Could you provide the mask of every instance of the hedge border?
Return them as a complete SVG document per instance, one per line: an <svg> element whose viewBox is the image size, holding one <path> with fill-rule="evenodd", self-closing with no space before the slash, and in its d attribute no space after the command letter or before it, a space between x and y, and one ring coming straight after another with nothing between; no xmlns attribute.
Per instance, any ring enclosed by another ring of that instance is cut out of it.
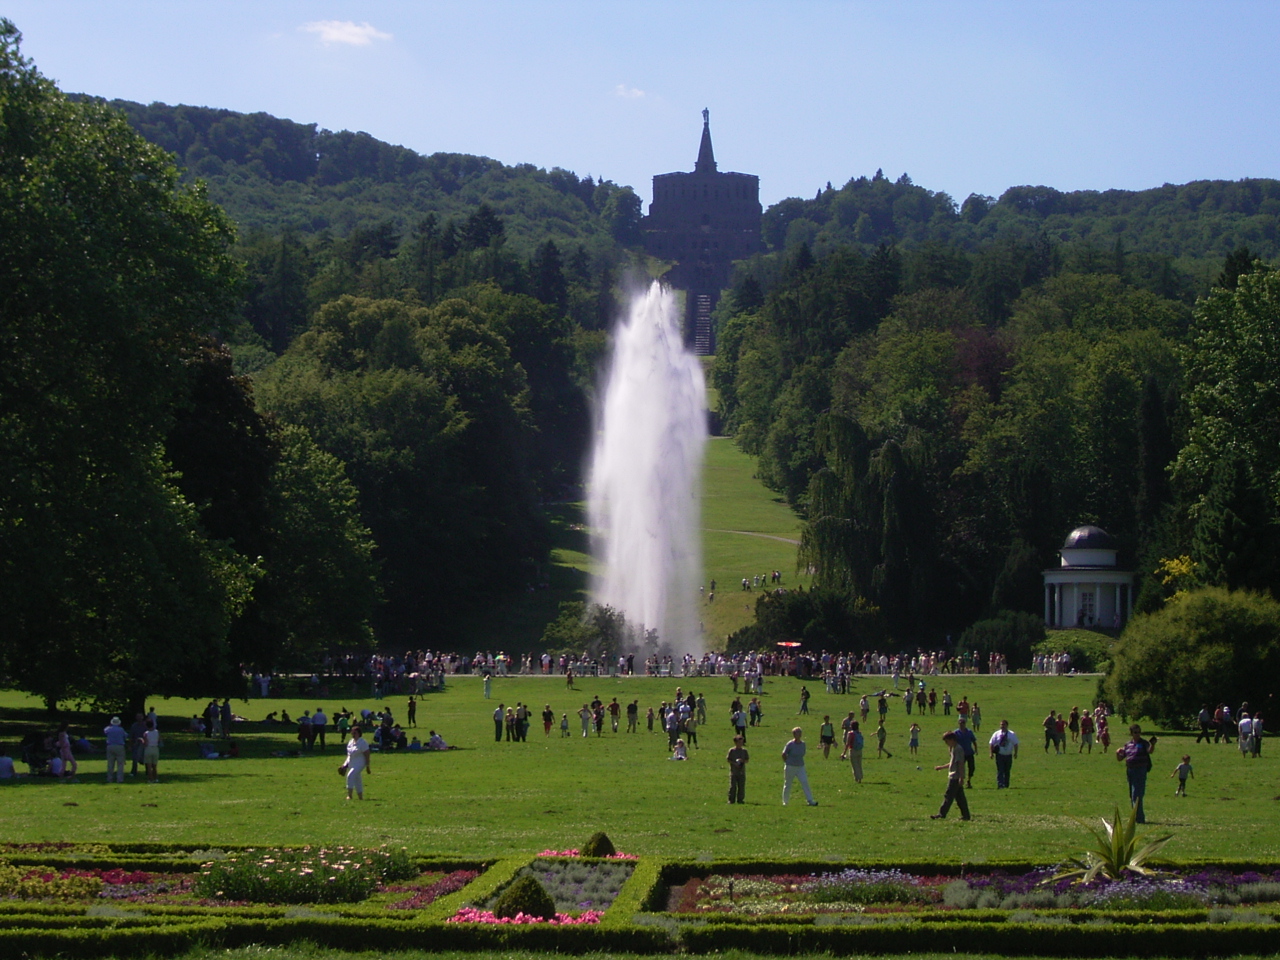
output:
<svg viewBox="0 0 1280 960"><path fill-rule="evenodd" d="M662 877L665 861L655 858L643 858L637 862L634 870L602 917L601 924L611 927L634 926L633 917L639 913L657 913L665 904L658 895L663 886Z"/></svg>
<svg viewBox="0 0 1280 960"><path fill-rule="evenodd" d="M944 953L954 952L1063 957L1213 957L1228 954L1273 955L1280 946L1280 933L1274 925L1231 924L1228 941L1222 925L1105 925L1073 926L1045 924L936 924L898 923L869 926L827 927L768 925L680 926L681 947L689 953L706 954L735 949L761 954L786 955L801 953L861 954Z"/></svg>
<svg viewBox="0 0 1280 960"><path fill-rule="evenodd" d="M537 857L526 856L501 859L496 862L465 887L439 898L423 910L420 916L424 921L443 921L454 915L462 906L473 903L482 903L495 894L499 888L508 883L521 868L533 862Z"/></svg>
<svg viewBox="0 0 1280 960"><path fill-rule="evenodd" d="M415 865L424 870L476 869L482 871L469 885L420 910L400 914L350 905L207 907L188 905L121 905L119 915L87 915L88 905L22 901L0 902L0 956L62 956L71 960L143 954L169 956L202 945L219 948L309 941L338 950L524 950L575 954L591 952L648 953L711 953L737 948L760 954L826 953L851 954L964 951L1062 957L1209 957L1225 952L1273 954L1280 950L1280 925L1208 923L1208 909L1158 912L1035 908L1046 923L1009 922L1010 911L992 910L946 913L924 910L869 915L871 924L822 923L817 913L765 918L742 914L672 914L664 911L670 885L696 877L727 874L820 873L849 867L898 869L956 875L1042 868L1024 861L943 861L919 863L748 858L713 861L641 857L599 924L562 926L445 923L465 903L483 903L525 867L540 859L573 862L583 859L524 856L492 860L414 856ZM1221 860L1180 862L1183 869L1276 870L1280 864ZM57 861L84 868L88 858L40 857L34 865L54 866ZM116 866L136 858L121 855L107 865ZM169 845L121 844L135 850ZM136 868L157 870L158 859ZM189 860L180 862L183 870L199 869ZM1276 917L1274 904L1259 911ZM192 850L234 848L191 846ZM309 916L287 915L302 908Z"/></svg>

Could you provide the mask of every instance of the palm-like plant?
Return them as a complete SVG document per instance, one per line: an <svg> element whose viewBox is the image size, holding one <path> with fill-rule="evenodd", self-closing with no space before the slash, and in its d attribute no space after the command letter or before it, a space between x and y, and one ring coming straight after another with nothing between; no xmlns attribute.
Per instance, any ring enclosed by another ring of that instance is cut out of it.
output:
<svg viewBox="0 0 1280 960"><path fill-rule="evenodd" d="M1072 866L1059 872L1046 882L1054 882L1065 879L1076 879L1087 884L1101 875L1117 881L1127 874L1135 874L1145 876L1155 875L1159 872L1145 865L1172 837L1172 833L1148 840L1137 835L1136 804L1123 823L1117 806L1111 822L1102 817L1103 829L1099 830L1082 821L1078 821L1092 834L1096 842L1080 859L1072 858L1067 862Z"/></svg>

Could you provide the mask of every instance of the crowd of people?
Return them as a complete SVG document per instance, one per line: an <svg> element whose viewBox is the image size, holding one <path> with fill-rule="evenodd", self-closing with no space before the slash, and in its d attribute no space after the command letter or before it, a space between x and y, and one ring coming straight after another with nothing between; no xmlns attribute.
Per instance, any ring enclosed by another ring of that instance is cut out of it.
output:
<svg viewBox="0 0 1280 960"><path fill-rule="evenodd" d="M889 760L895 755L889 748L892 702L897 697L911 722L905 733L909 763L919 758L924 718L949 717L941 742L948 761L935 767L948 777L941 805L933 817L946 818L954 806L965 821L972 817L966 792L973 788L980 754L987 756L994 769L994 786L998 791L1012 788L1014 765L1025 742L1003 717L989 734L983 732L982 707L963 693L958 696L909 672L901 691L885 688L859 695L858 706L838 721L825 713L816 731L823 761L840 745L839 761L848 761L855 785L864 782L864 757L874 736L875 758ZM545 736L597 738L610 734L665 733L664 747L672 761L689 760L708 731L708 706L704 694L678 686L672 698L645 708L637 697L623 701L596 696L572 711L558 711L548 702L541 711ZM1075 705L1068 711L1050 710L1042 723L1045 754L1092 754L1097 743L1100 755L1111 755L1124 764L1130 797L1138 820L1143 823L1146 780L1158 739L1142 736L1139 725L1130 725L1128 738L1111 753L1111 707L1103 700L1082 709ZM764 716L763 701L749 682L740 691L736 682L725 720L732 745L724 757L730 773L727 803L745 803L749 757L748 743ZM1234 742L1223 725L1231 710L1204 708L1200 739L1247 744L1247 757L1260 755L1262 726L1245 703L1237 713ZM810 805L818 805L808 778L806 758L810 759L802 727L795 727L783 750L783 804L789 803L796 783ZM513 709L500 704L493 713L496 741L526 742L534 708L519 702ZM1190 755L1183 755L1169 776L1178 780L1176 794L1185 797L1188 779L1194 778ZM811 692L802 684L796 704L796 716L810 715ZM827 691L836 694L848 688L828 682Z"/></svg>
<svg viewBox="0 0 1280 960"><path fill-rule="evenodd" d="M1260 711L1251 712L1248 702L1243 703L1234 715L1231 706L1221 702L1213 709L1206 702L1198 714L1199 731L1195 743L1208 742L1236 745L1244 757L1260 758L1264 731L1264 719Z"/></svg>
<svg viewBox="0 0 1280 960"><path fill-rule="evenodd" d="M934 676L1008 673L1008 665L1004 655L967 650L952 652L919 650L914 654L871 651L856 653L823 652L817 656L791 651L728 654L711 652L700 655L651 654L638 661L635 653L607 657L561 653L511 655L500 651L477 651L472 655L426 651L408 651L400 655L345 654L326 656L319 670L309 675L288 677L255 672L245 676L251 695L260 697L294 695L328 697L342 690L364 689L375 699L443 690L448 676L475 675L490 677L556 675L579 678L604 676L703 677L729 676L750 686L759 686L759 678L790 675L806 679L822 679L845 690L856 676L893 676L895 688L904 675ZM757 586L770 575L756 576Z"/></svg>

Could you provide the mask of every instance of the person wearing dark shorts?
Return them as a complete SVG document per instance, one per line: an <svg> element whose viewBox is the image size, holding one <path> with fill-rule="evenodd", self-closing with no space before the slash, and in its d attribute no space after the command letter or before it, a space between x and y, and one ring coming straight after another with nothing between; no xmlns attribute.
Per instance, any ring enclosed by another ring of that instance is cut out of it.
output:
<svg viewBox="0 0 1280 960"><path fill-rule="evenodd" d="M820 742L823 752L824 758L829 758L829 754L831 747L835 742L835 731L829 715L824 715L823 722L820 728Z"/></svg>

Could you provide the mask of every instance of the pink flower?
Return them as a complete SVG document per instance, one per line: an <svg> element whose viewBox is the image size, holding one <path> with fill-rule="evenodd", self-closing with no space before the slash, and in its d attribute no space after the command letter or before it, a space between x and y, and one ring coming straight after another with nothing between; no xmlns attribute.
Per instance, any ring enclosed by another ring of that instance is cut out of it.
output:
<svg viewBox="0 0 1280 960"><path fill-rule="evenodd" d="M600 911L585 911L577 917L557 912L554 919L544 920L519 913L514 918L497 918L492 911L478 909L473 907L463 907L445 922L467 923L521 924L544 923L555 925L594 924L599 922L604 913Z"/></svg>

